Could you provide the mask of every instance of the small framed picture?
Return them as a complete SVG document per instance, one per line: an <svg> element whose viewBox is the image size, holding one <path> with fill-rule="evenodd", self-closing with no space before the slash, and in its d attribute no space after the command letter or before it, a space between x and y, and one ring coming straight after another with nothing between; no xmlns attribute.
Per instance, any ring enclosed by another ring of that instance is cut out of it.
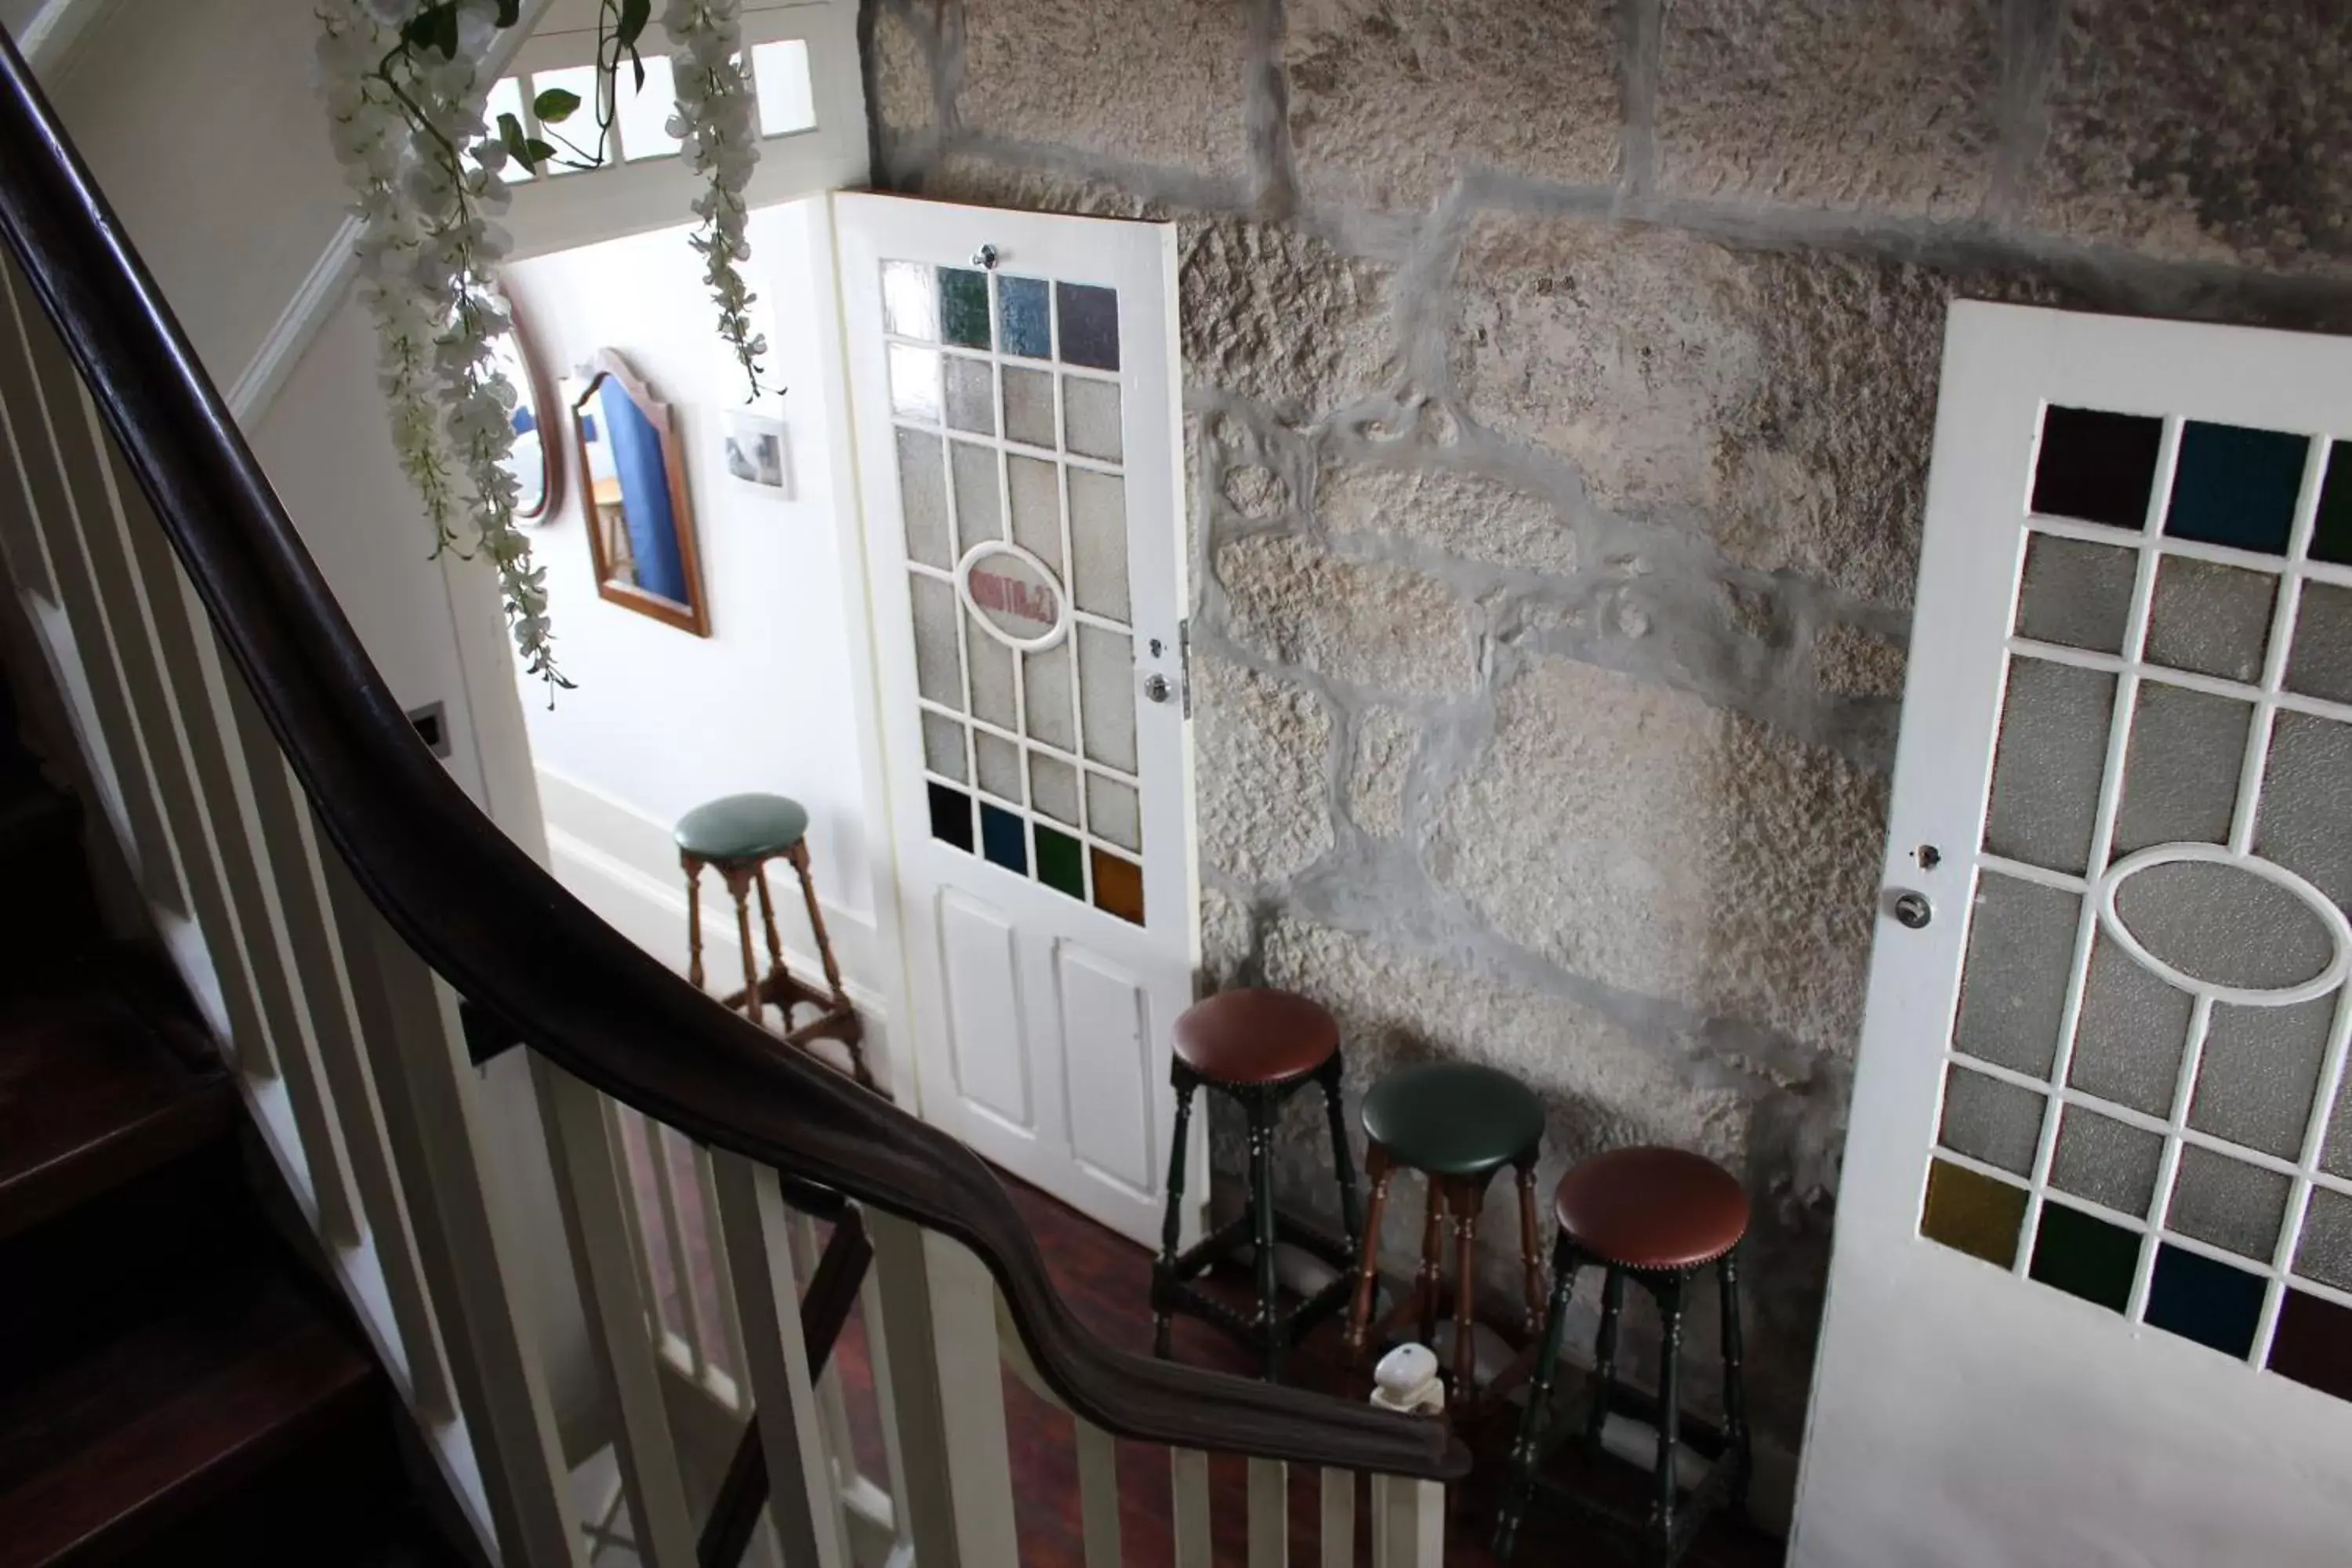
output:
<svg viewBox="0 0 2352 1568"><path fill-rule="evenodd" d="M776 499L791 499L791 475L785 427L782 420L741 410L730 410L722 418L722 458L727 473L736 480Z"/></svg>

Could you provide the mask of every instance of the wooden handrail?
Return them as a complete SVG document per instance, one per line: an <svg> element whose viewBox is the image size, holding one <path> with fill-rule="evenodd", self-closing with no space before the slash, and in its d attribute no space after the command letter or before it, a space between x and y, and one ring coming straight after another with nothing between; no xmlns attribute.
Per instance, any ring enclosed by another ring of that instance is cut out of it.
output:
<svg viewBox="0 0 2352 1568"><path fill-rule="evenodd" d="M1038 1372L1073 1410L1108 1432L1151 1443L1423 1478L1454 1479L1467 1469L1467 1452L1438 1425L1329 1398L1160 1362L1111 1348L1077 1320L1051 1283L1030 1230L991 1172L965 1145L795 1053L673 974L570 895L474 805L423 746L368 658L166 304L11 42L0 37L0 234L54 324L339 853L389 925L460 994L519 1026L528 1045L598 1089L695 1138L882 1208L968 1246L992 1271Z"/></svg>

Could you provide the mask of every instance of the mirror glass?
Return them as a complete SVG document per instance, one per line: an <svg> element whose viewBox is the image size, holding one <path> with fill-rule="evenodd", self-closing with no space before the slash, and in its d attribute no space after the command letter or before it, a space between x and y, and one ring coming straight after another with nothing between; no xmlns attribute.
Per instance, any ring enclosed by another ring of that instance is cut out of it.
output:
<svg viewBox="0 0 2352 1568"><path fill-rule="evenodd" d="M592 557L601 596L697 635L709 635L684 465L671 409L655 398L616 352L604 349L584 368L581 389L571 399Z"/></svg>
<svg viewBox="0 0 2352 1568"><path fill-rule="evenodd" d="M515 390L517 400L510 417L516 439L503 466L518 483L515 514L518 521L541 520L548 514L555 500L553 490L562 470L552 459L553 434L543 415L538 375L520 325L492 342L491 363Z"/></svg>

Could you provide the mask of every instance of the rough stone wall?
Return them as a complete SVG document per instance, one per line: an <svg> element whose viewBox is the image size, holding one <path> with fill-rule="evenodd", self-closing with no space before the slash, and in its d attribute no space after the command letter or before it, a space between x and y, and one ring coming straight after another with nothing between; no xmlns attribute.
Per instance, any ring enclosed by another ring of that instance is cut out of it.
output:
<svg viewBox="0 0 2352 1568"><path fill-rule="evenodd" d="M1804 1405L1865 974L1947 301L1967 296L2326 330L2352 318L2352 34L2336 0L868 0L866 57L877 184L971 203L1173 220L1181 237L1206 957L1212 979L1296 985L1344 1015L1355 1090L1397 1062L1439 1056L1494 1062L1538 1087L1551 1109L1548 1167L1635 1139L1697 1147L1741 1173L1759 1205L1750 1269L1751 1373L1765 1440L1792 1451ZM1328 1187L1322 1132L1302 1113L1284 1145L1290 1194ZM1492 1289L1510 1290L1507 1183L1487 1211ZM1402 1188L1386 1245L1399 1265L1414 1241L1419 1192Z"/></svg>

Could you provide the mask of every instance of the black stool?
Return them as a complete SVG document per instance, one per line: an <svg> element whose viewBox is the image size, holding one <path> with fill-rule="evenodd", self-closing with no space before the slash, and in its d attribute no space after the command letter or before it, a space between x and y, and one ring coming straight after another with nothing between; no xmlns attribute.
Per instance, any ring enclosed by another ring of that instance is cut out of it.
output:
<svg viewBox="0 0 2352 1568"><path fill-rule="evenodd" d="M1187 1009L1174 1025L1171 1072L1177 1104L1162 1248L1153 1274L1154 1354L1169 1355L1171 1315L1181 1310L1220 1325L1262 1354L1266 1380L1278 1382L1283 1352L1347 1302L1360 1222L1355 1182L1343 1124L1339 1029L1329 1012L1306 997L1276 989L1244 989L1219 994ZM1193 1094L1202 1086L1234 1097L1247 1113L1251 1201L1246 1213L1180 1254L1185 1158ZM1281 1106L1310 1081L1320 1084L1325 1097L1347 1237L1341 1241L1276 1212L1271 1149ZM1286 1317L1278 1315L1274 1249L1277 1240L1290 1242L1337 1269L1336 1279ZM1254 1247L1258 1301L1254 1318L1201 1295L1190 1283L1244 1244Z"/></svg>

